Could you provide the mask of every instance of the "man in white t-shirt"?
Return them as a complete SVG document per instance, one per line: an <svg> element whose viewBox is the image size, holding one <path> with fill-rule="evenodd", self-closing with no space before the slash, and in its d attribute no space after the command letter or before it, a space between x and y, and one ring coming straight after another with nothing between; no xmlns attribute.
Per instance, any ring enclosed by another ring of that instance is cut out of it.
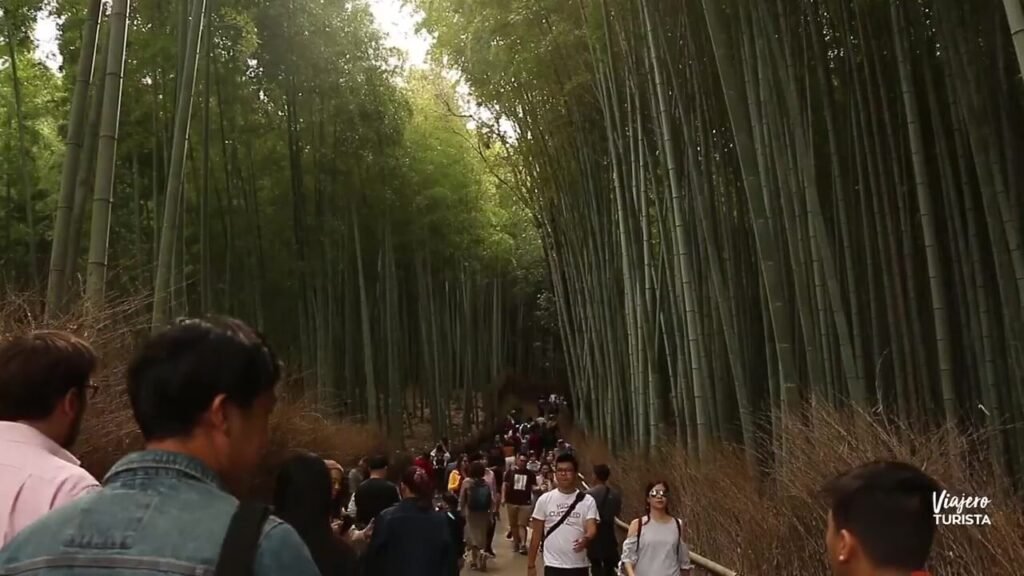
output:
<svg viewBox="0 0 1024 576"><path fill-rule="evenodd" d="M546 493L538 499L532 517L532 536L528 556L528 576L536 576L536 559L543 540L544 576L588 576L590 564L587 554L587 544L596 537L599 515L595 499L577 489L578 462L573 455L564 452L555 459L555 472L557 489Z"/></svg>

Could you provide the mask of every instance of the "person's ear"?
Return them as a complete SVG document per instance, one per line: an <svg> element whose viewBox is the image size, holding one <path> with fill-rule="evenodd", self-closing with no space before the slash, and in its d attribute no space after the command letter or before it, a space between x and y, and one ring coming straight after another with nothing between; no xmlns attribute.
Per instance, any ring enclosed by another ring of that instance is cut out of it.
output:
<svg viewBox="0 0 1024 576"><path fill-rule="evenodd" d="M836 559L839 564L846 564L850 563L855 555L858 551L859 546L857 541L850 531L843 529L838 532L836 551Z"/></svg>
<svg viewBox="0 0 1024 576"><path fill-rule="evenodd" d="M230 434L228 422L229 422L229 414L228 416L229 405L227 401L226 394L219 394L214 399L208 411L208 416L209 422L213 429L223 432L228 435Z"/></svg>
<svg viewBox="0 0 1024 576"><path fill-rule="evenodd" d="M73 388L64 395L57 408L66 416L72 417L77 415L83 406L84 398L84 390L79 388Z"/></svg>

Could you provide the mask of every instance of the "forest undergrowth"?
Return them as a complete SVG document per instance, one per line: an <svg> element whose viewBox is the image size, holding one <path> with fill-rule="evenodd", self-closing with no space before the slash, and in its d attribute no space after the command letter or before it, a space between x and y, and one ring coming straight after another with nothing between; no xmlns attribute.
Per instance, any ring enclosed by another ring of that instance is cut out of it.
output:
<svg viewBox="0 0 1024 576"><path fill-rule="evenodd" d="M142 448L143 443L129 406L123 373L136 345L149 331L148 302L140 300L126 300L108 307L98 315L87 317L81 312L69 314L59 321L47 324L33 313L32 299L21 296L10 296L0 299L0 336L36 329L55 329L66 330L84 338L94 347L100 358L100 367L94 381L100 388L96 397L88 406L82 432L73 450L87 470L99 479L125 454ZM392 449L382 431L374 427L330 417L302 398L294 376L290 376L286 365L284 383L278 391L279 401L272 416L269 447L262 469L247 487L253 495L265 495L271 486L276 469L285 458L298 451L307 451L342 462L347 468L364 455L388 452ZM266 336L273 347L273 334Z"/></svg>
<svg viewBox="0 0 1024 576"><path fill-rule="evenodd" d="M643 514L643 494L648 481L667 481L670 486L672 511L684 519L684 531L692 550L745 575L808 576L828 573L825 552L827 506L820 488L833 474L874 459L893 458L920 465L953 495L985 496L992 500L986 510L992 525L940 526L931 557L931 572L943 576L1017 576L1024 564L1024 507L1001 475L994 474L988 461L974 452L981 434L956 434L957 453L951 453L949 436L945 430L916 431L900 425L884 425L857 412L840 412L829 408L813 407L803 423L789 421L782 431L786 454L781 467L756 478L749 473L743 450L719 444L700 465L687 457L684 450L667 441L652 453L613 454L601 440L575 432L573 441L582 457L582 471L589 477L592 464L604 462L612 467L612 483L624 492L623 521Z"/></svg>

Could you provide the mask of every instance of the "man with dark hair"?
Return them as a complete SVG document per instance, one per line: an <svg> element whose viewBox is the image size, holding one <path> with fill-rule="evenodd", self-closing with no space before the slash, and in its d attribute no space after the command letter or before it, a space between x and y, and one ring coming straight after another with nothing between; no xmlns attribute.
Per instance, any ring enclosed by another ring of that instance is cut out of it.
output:
<svg viewBox="0 0 1024 576"><path fill-rule="evenodd" d="M0 345L0 511L0 548L18 532L51 510L99 488L99 484L69 451L78 436L88 400L97 389L90 379L97 366L97 356L86 342L68 333L53 331L41 331L12 338Z"/></svg>
<svg viewBox="0 0 1024 576"><path fill-rule="evenodd" d="M235 520L249 515L236 515L240 503L225 490L237 487L254 473L268 444L269 420L276 401L274 389L281 375L278 360L260 335L245 324L234 319L183 320L145 341L127 369L127 391L133 412L146 444L146 449L123 457L107 474L102 489L59 508L21 532L0 553L0 573L51 576L95 570L108 574L170 573L213 574L231 524L238 533ZM242 554L249 555L256 576L279 574L314 576L319 573L304 543L293 528L276 518L257 516L249 525L258 536L253 549L239 550L231 546L227 562L246 562Z"/></svg>
<svg viewBox="0 0 1024 576"><path fill-rule="evenodd" d="M577 489L578 462L573 455L566 453L556 456L555 467L557 489L544 494L538 499L532 517L532 533L528 556L527 576L536 576L536 559L543 544L544 576L588 576L590 564L587 554L588 545L595 539L600 518L593 497Z"/></svg>
<svg viewBox="0 0 1024 576"><path fill-rule="evenodd" d="M620 556L618 542L615 532L615 519L621 514L622 500L619 491L611 487L608 483L611 473L610 468L605 464L597 464L593 467L594 483L588 493L595 501L598 509L599 519L597 536L588 548L588 557L591 563L591 576L614 576L617 572L617 568Z"/></svg>
<svg viewBox="0 0 1024 576"><path fill-rule="evenodd" d="M531 511L532 495L537 483L536 475L527 468L527 460L525 456L519 455L516 460L514 468L509 468L503 478L502 499L507 505L508 522L515 552L526 555L527 551L526 537Z"/></svg>
<svg viewBox="0 0 1024 576"><path fill-rule="evenodd" d="M401 498L398 487L387 479L389 463L387 456L381 455L375 455L368 460L369 478L363 482L353 496L348 513L356 518L356 526L361 529L365 528L383 511L400 502Z"/></svg>
<svg viewBox="0 0 1024 576"><path fill-rule="evenodd" d="M831 570L838 576L875 576L883 574L906 574L923 571L933 542L936 526L933 514L932 499L941 489L937 482L915 466L901 462L877 461L862 465L837 476L825 485L824 492L830 501L826 542Z"/></svg>

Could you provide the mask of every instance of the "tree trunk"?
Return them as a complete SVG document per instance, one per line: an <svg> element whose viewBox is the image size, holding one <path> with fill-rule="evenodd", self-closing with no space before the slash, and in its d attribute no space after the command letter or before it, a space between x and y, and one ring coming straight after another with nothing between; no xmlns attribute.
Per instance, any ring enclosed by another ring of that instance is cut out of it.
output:
<svg viewBox="0 0 1024 576"><path fill-rule="evenodd" d="M90 313L97 314L104 306L108 255L108 247L115 178L116 155L125 57L131 0L114 0L110 16L110 33L104 92L104 105L100 125L96 176L95 181L86 290L86 307Z"/></svg>
<svg viewBox="0 0 1024 576"><path fill-rule="evenodd" d="M182 77L179 83L179 90L175 114L175 125L168 179L165 197L165 205L155 286L152 325L154 330L161 328L166 322L168 310L171 269L174 251L178 237L178 222L185 163L185 156L189 132L196 72L204 22L206 0L194 0L188 31L188 37Z"/></svg>
<svg viewBox="0 0 1024 576"><path fill-rule="evenodd" d="M79 164L84 143L84 133L88 109L89 88L93 80L94 68L101 18L101 0L90 0L84 25L82 43L68 125L60 192L51 248L50 271L47 288L46 318L52 320L63 312L66 287L65 277L71 222ZM96 93L94 98L100 99L100 94ZM86 162L93 161L87 157Z"/></svg>

